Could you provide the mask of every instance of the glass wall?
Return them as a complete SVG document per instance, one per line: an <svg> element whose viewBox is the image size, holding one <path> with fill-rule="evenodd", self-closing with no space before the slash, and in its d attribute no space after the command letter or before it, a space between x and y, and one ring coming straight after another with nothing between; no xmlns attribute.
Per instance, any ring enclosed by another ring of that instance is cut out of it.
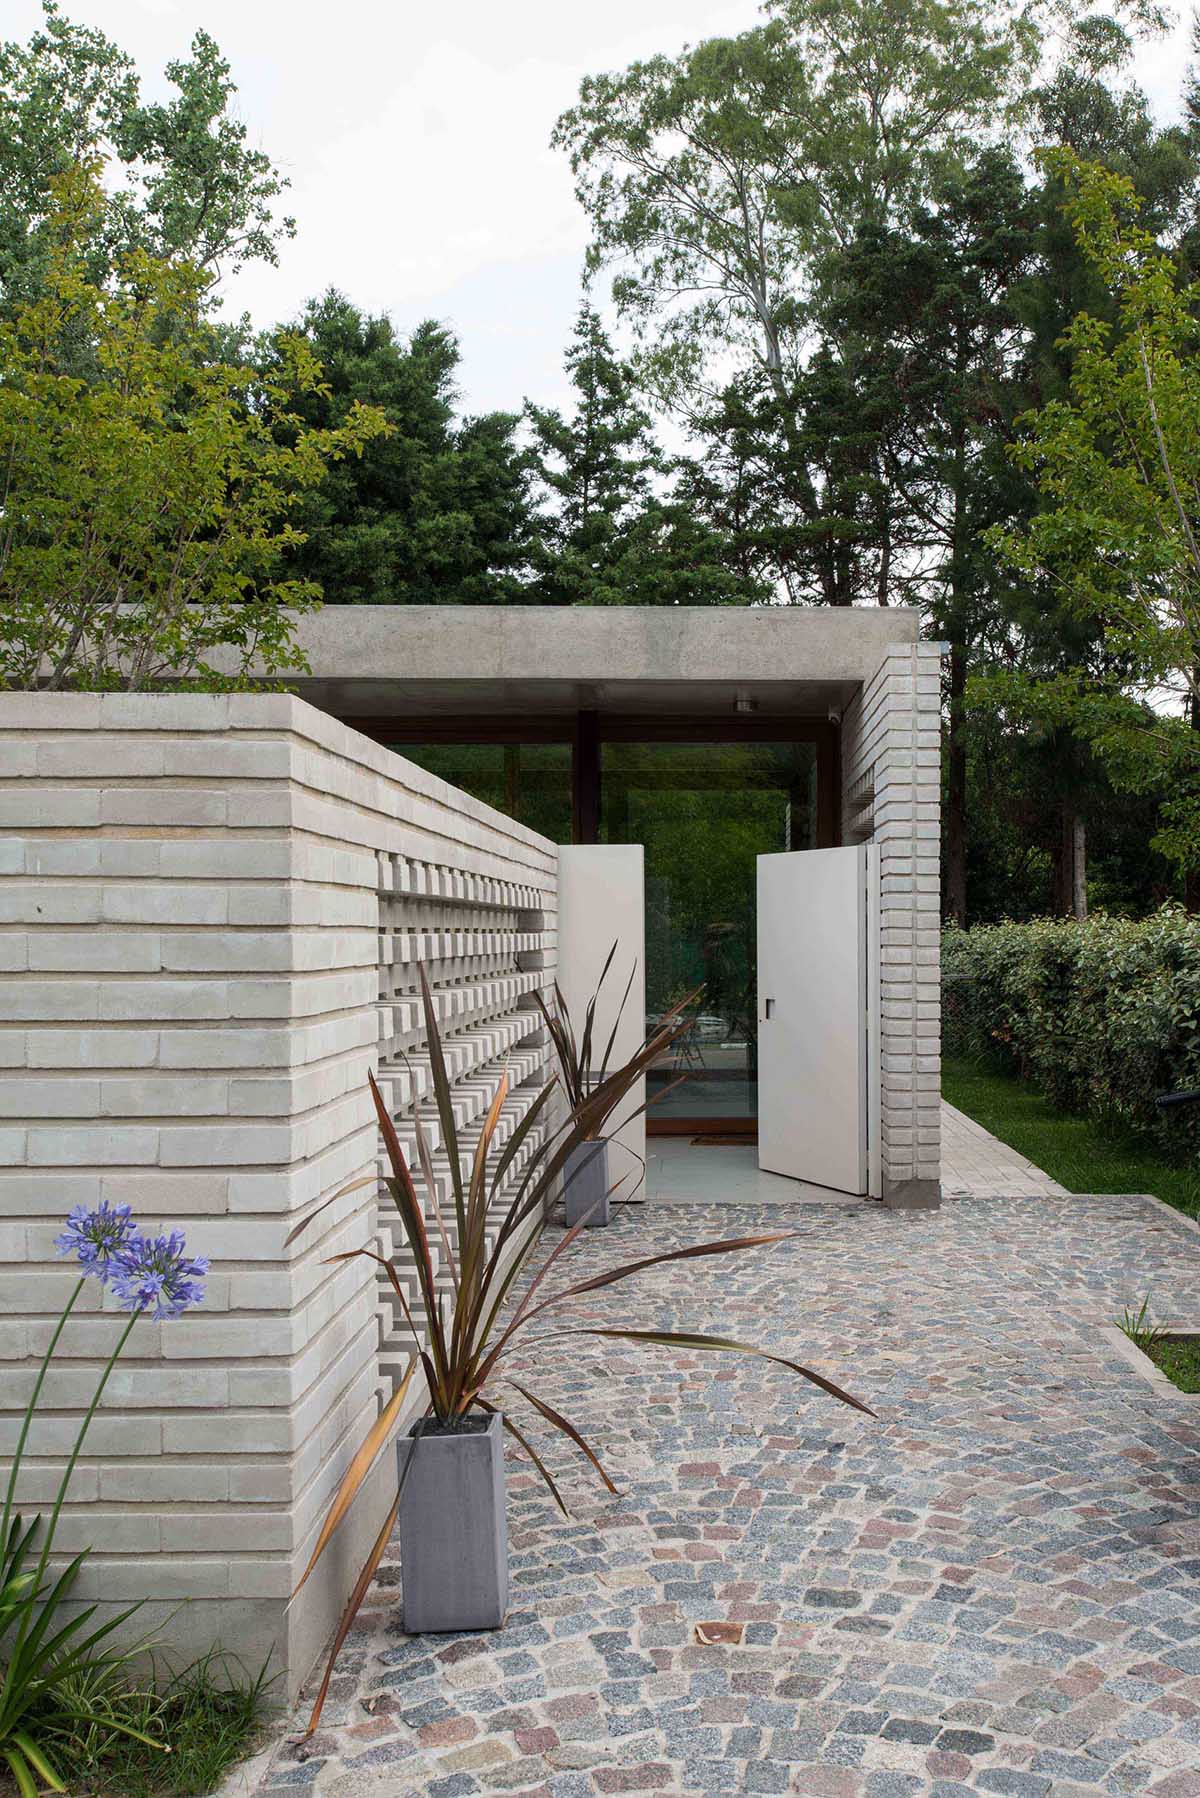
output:
<svg viewBox="0 0 1200 1798"><path fill-rule="evenodd" d="M587 745L576 752L570 741L535 742L471 741L394 743L397 752L558 843L570 843L577 824L601 841L642 843L645 847L647 1028L678 998L702 985L704 993L697 1022L674 1052L650 1072L650 1091L662 1095L649 1114L649 1128L747 1131L757 1114L756 859L761 853L809 848L831 839L829 819L818 834L818 741L773 740L760 724L751 739L717 728L718 741L703 741L703 722L694 741L657 740L652 721L640 741L626 719L607 737L601 716ZM509 733L483 717L477 727L479 738Z"/></svg>
<svg viewBox="0 0 1200 1798"><path fill-rule="evenodd" d="M816 747L810 743L733 742L709 743L604 743L601 752L601 839L610 842L640 842L645 846L647 1011L649 1028L669 1006L699 985L704 989L697 1021L684 1040L650 1072L649 1094L660 1093L650 1114L651 1124L692 1119L698 1128L745 1127L757 1113L756 860L758 854L816 846Z"/></svg>
<svg viewBox="0 0 1200 1798"><path fill-rule="evenodd" d="M569 743L512 743L464 742L440 744L395 744L396 752L555 842L568 844L572 839L573 807L572 778L572 749Z"/></svg>

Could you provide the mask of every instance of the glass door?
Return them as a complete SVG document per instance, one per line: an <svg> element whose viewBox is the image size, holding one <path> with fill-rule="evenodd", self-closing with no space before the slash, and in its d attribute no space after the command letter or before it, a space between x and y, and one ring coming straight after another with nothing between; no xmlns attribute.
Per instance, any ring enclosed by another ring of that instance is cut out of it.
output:
<svg viewBox="0 0 1200 1798"><path fill-rule="evenodd" d="M703 989L694 1025L648 1076L648 1127L653 1131L752 1134L757 1113L756 862L759 853L814 847L817 839L817 752L813 742L621 742L601 744L600 839L609 842L641 842L645 847L647 1024L650 1029L670 1006L697 986Z"/></svg>

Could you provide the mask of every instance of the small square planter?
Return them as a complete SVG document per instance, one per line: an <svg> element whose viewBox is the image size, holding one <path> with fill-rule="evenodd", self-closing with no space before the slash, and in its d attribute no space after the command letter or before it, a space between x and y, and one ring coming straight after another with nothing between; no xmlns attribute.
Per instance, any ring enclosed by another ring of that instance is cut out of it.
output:
<svg viewBox="0 0 1200 1798"><path fill-rule="evenodd" d="M565 1217L568 1229L587 1216L586 1228L604 1227L610 1223L610 1188L608 1143L603 1141L589 1141L580 1144L569 1152L563 1168Z"/></svg>
<svg viewBox="0 0 1200 1798"><path fill-rule="evenodd" d="M426 1420L398 1442L398 1469L402 1482L399 1516L404 1629L409 1635L498 1628L503 1624L508 1602L508 1555L502 1416L474 1414L460 1428L448 1429ZM411 1471L403 1478L408 1457L412 1457Z"/></svg>

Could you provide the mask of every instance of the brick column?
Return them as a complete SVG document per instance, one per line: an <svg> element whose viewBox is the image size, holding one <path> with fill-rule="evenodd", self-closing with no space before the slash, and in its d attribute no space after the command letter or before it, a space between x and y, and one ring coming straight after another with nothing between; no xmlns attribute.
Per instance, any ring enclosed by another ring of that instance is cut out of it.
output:
<svg viewBox="0 0 1200 1798"><path fill-rule="evenodd" d="M844 841L876 841L880 849L881 1136L883 1199L892 1208L926 1208L940 1203L940 653L935 645L919 643L892 647L845 715L842 740Z"/></svg>

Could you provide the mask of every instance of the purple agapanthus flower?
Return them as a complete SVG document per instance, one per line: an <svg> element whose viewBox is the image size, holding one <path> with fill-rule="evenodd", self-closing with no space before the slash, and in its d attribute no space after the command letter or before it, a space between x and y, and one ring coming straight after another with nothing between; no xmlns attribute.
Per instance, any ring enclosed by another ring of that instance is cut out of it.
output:
<svg viewBox="0 0 1200 1798"><path fill-rule="evenodd" d="M129 1205L112 1206L105 1200L94 1210L79 1204L69 1213L64 1230L55 1240L56 1251L62 1256L75 1255L85 1277L94 1277L106 1282L121 1266L124 1253L135 1233Z"/></svg>
<svg viewBox="0 0 1200 1798"><path fill-rule="evenodd" d="M204 1257L190 1258L185 1255L185 1241L182 1232L172 1231L170 1235L153 1238L136 1235L125 1244L111 1285L123 1308L129 1311L147 1311L153 1322L174 1318L203 1301L204 1289L199 1279L208 1272L209 1262Z"/></svg>

